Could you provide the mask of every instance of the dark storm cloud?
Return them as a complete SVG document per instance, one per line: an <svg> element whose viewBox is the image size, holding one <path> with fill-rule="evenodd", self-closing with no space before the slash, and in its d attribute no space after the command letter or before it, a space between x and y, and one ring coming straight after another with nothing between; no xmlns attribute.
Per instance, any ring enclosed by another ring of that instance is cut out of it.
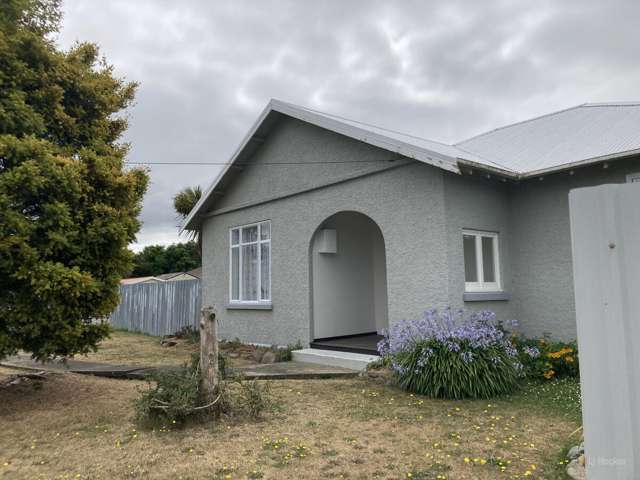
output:
<svg viewBox="0 0 640 480"><path fill-rule="evenodd" d="M141 82L126 139L132 142L130 161L226 161L265 104L273 97L449 143L496 126L588 101L640 100L640 42L636 41L640 10L640 1L430 1L272 1L66 0L64 26L58 42L65 47L77 40L96 41L119 75ZM156 166L151 168L151 184L142 215L144 223L137 246L179 240L170 197L186 185L208 185L220 167Z"/></svg>

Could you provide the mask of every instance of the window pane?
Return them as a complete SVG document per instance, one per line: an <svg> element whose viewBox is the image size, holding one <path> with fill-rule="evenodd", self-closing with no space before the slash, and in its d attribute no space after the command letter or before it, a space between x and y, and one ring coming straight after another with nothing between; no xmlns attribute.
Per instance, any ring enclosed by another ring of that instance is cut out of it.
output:
<svg viewBox="0 0 640 480"><path fill-rule="evenodd" d="M251 227L246 227L242 228L242 242L244 243L249 242L253 242L257 241L258 237L258 228L257 226L253 226Z"/></svg>
<svg viewBox="0 0 640 480"><path fill-rule="evenodd" d="M475 237L471 235L463 235L464 262L465 268L465 282L478 282L478 276L476 258Z"/></svg>
<svg viewBox="0 0 640 480"><path fill-rule="evenodd" d="M270 244L268 243L262 243L261 246L261 300L270 300Z"/></svg>
<svg viewBox="0 0 640 480"><path fill-rule="evenodd" d="M270 222L265 222L260 225L260 232L261 240L266 240L270 239Z"/></svg>
<svg viewBox="0 0 640 480"><path fill-rule="evenodd" d="M239 243L239 229L233 229L231 235L232 239L231 240L232 245L235 245Z"/></svg>
<svg viewBox="0 0 640 480"><path fill-rule="evenodd" d="M239 300L239 248L232 248L231 265L231 300Z"/></svg>
<svg viewBox="0 0 640 480"><path fill-rule="evenodd" d="M490 237L481 237L482 245L483 268L484 278L484 282L496 282L495 271L494 246L493 247L494 238Z"/></svg>
<svg viewBox="0 0 640 480"><path fill-rule="evenodd" d="M258 248L257 244L251 244L242 246L242 300L257 300L258 298Z"/></svg>

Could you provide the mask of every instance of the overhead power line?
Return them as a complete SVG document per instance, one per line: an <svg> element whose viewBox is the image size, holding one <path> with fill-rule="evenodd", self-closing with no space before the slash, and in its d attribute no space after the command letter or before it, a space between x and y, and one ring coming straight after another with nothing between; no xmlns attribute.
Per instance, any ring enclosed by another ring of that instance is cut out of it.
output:
<svg viewBox="0 0 640 480"><path fill-rule="evenodd" d="M201 166L199 165L226 166L230 165L237 166L260 166L283 165L312 165L337 164L377 163L392 162L399 160L396 158L390 159L364 160L347 160L325 161L306 162L300 161L265 162L261 163L245 162L237 162L233 163L225 162L142 162L126 161L125 164L130 165L192 165Z"/></svg>

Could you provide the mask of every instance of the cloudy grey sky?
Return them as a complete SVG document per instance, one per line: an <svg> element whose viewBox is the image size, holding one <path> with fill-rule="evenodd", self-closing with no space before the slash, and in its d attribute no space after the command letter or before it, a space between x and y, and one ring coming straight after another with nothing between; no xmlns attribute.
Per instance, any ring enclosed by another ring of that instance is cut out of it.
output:
<svg viewBox="0 0 640 480"><path fill-rule="evenodd" d="M297 0L267 1L157 0L64 0L65 19L58 41L65 48L78 39L97 42L119 76L141 82L126 139L132 143L130 161L226 161L270 98L276 98L435 140L453 142L494 127L585 102L640 99L640 43L637 36L640 19L640 1L590 0L457 1L449 0L413 1ZM153 166L142 216L144 224L134 248L150 244L179 242L171 196L187 185L208 186L221 166Z"/></svg>

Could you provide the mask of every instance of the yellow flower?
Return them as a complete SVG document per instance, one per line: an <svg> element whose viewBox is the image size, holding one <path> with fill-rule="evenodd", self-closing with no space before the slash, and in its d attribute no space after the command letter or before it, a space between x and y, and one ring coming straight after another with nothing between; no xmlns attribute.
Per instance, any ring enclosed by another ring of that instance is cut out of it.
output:
<svg viewBox="0 0 640 480"><path fill-rule="evenodd" d="M571 356L566 356L564 360L565 360L565 362L569 363L573 363L574 361L573 357Z"/></svg>
<svg viewBox="0 0 640 480"><path fill-rule="evenodd" d="M470 461L471 460L467 457L465 457L464 460L465 463L469 463Z"/></svg>

